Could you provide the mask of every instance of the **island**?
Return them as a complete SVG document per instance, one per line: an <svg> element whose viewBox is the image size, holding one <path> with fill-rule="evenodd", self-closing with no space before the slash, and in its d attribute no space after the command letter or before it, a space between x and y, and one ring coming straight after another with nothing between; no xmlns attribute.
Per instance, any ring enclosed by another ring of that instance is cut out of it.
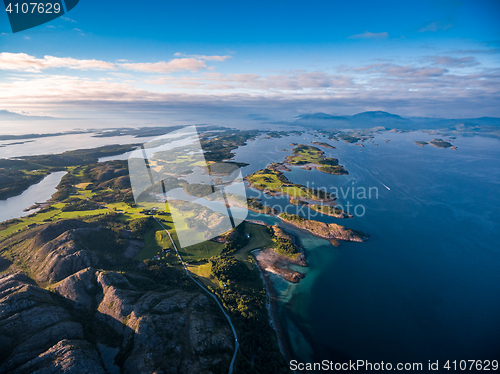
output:
<svg viewBox="0 0 500 374"><path fill-rule="evenodd" d="M264 169L257 171L245 177L245 181L247 181L248 185L258 190L263 191L267 194L272 195L286 196L292 199L319 201L324 202L333 201L337 198L328 192L318 189L309 188L299 184L295 184L290 181L283 175L282 170L287 170L287 166L279 163L274 163Z"/></svg>
<svg viewBox="0 0 500 374"><path fill-rule="evenodd" d="M433 147L442 148L450 148L455 150L458 148L457 147L450 143L441 139L434 139L429 142L425 141L415 141L414 143L423 147L428 144L435 146Z"/></svg>
<svg viewBox="0 0 500 374"><path fill-rule="evenodd" d="M312 144L320 146L326 148L332 149L336 149L337 148L325 142L312 141Z"/></svg>
<svg viewBox="0 0 500 374"><path fill-rule="evenodd" d="M294 148L291 156L287 156L285 160L285 165L296 166L300 166L314 168L324 173L338 175L346 175L349 173L339 163L338 159L334 158L328 158L324 156L324 152L315 147L302 144Z"/></svg>

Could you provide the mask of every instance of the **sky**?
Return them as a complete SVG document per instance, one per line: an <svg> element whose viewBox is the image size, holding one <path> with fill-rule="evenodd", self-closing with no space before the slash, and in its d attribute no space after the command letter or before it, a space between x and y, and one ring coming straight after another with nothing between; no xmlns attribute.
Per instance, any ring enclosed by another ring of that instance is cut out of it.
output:
<svg viewBox="0 0 500 374"><path fill-rule="evenodd" d="M347 115L369 110L382 110L405 116L458 118L500 115L500 0L459 1L455 0L411 1L298 1L294 0L240 1L113 1L81 0L74 9L51 22L13 34L5 12L0 12L0 108L24 114L74 118L123 117L146 118L148 114L191 113L233 113L237 116L260 113L290 118L303 113L316 112Z"/></svg>

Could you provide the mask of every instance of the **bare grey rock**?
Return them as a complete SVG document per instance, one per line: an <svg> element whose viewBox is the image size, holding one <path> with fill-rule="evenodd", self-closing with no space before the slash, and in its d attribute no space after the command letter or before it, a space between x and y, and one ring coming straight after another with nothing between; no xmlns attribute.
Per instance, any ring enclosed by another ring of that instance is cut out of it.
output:
<svg viewBox="0 0 500 374"><path fill-rule="evenodd" d="M36 358L52 346L64 339L84 339L84 333L82 325L72 319L71 315L58 297L49 291L39 288L25 275L18 273L0 278L0 288L1 292L0 307L0 373L13 372L21 372L17 368Z"/></svg>
<svg viewBox="0 0 500 374"><path fill-rule="evenodd" d="M58 293L66 298L75 302L76 306L89 309L95 309L95 295L97 292L97 287L96 270L93 268L87 268L76 273L68 277L56 284L53 288Z"/></svg>
<svg viewBox="0 0 500 374"><path fill-rule="evenodd" d="M144 247L144 243L136 240L130 240L127 247L123 253L126 258L132 258L139 253L140 250Z"/></svg>
<svg viewBox="0 0 500 374"><path fill-rule="evenodd" d="M96 350L89 342L82 340L68 340L64 339L59 342L39 356L16 369L13 373L20 374L56 374L60 373L71 374L79 374L83 373L90 374L105 374L106 372L101 364L100 358Z"/></svg>
<svg viewBox="0 0 500 374"><path fill-rule="evenodd" d="M209 374L214 366L228 367L234 350L233 336L227 321L213 301L199 291L187 291L176 286L168 288L146 276L122 272L101 270L110 263L104 254L83 244L88 242L82 239L101 230L76 220L68 220L44 227L25 238L25 245L21 244L13 250L14 262L23 264L35 280L22 273L0 275L0 373L91 373L120 372L125 374L174 373ZM142 263L142 270L136 267L134 271L145 271L146 265ZM36 282L41 283L46 289L40 287Z"/></svg>

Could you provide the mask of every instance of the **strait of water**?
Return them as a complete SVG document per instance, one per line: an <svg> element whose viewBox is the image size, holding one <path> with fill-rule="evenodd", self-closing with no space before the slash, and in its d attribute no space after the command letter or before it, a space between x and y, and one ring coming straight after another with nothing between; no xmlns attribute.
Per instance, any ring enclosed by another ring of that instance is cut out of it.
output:
<svg viewBox="0 0 500 374"><path fill-rule="evenodd" d="M39 182L31 186L19 195L4 200L0 200L0 222L2 222L14 218L18 218L26 216L35 212L36 210L23 211L25 209L30 207L37 203L42 203L50 199L53 194L57 192L56 186L59 184L62 178L66 173L64 170L59 172L54 172L46 176Z"/></svg>
<svg viewBox="0 0 500 374"><path fill-rule="evenodd" d="M440 362L441 372L446 360L491 360L500 358L500 248L498 236L500 229L500 140L481 137L459 137L452 141L459 149L440 149L432 146L418 147L413 141L443 137L416 132L402 134L382 133L363 147L321 139L335 145L337 149L322 148L327 156L338 158L349 172L348 176L337 176L296 168L284 174L293 182L317 187L340 188L354 187L357 195L361 188L378 187L378 198L362 199L350 194L338 200L339 204L363 205L365 212L364 216L341 220L330 217L312 219L336 223L368 233L372 237L365 243L343 243L335 248L326 241L299 230L295 230L306 250L308 266L306 277L294 286L277 279L276 287L280 295L278 316L287 333L293 359L304 362L363 360L391 363L421 362L426 373L428 360ZM237 150L235 160L251 164L244 169L245 175L262 168L269 162L281 162L292 148L291 142L308 144L317 139L309 134L300 137L292 136L280 139L258 139ZM252 214L250 218L276 223L278 219ZM268 201L269 206L279 202L275 198Z"/></svg>

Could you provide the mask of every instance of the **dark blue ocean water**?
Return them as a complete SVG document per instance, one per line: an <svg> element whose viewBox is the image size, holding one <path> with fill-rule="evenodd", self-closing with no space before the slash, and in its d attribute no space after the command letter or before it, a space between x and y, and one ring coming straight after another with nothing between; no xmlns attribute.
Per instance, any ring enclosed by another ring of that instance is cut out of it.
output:
<svg viewBox="0 0 500 374"><path fill-rule="evenodd" d="M402 134L388 133L380 134L363 148L341 142L331 142L337 149L323 149L328 156L337 157L349 172L349 176L337 176L295 168L286 175L292 182L332 188L378 188L378 198L360 199L349 197L339 199L340 204L362 205L366 210L363 216L345 220L328 217L319 220L338 223L371 234L371 239L364 243L344 243L335 248L326 241L297 230L306 250L309 267L306 277L296 286L277 280L275 285L281 292L279 316L288 333L288 343L292 348L292 356L302 361L335 360L368 360L372 362L422 362L426 368L428 360L439 360L442 366L446 360L471 360L500 359L500 140L482 137L459 137L453 141L458 150L441 149L431 146L419 147L412 142L440 137L417 132ZM258 140L238 149L236 160L252 163L244 171L250 173L265 166L267 160L280 161L290 152L281 152L282 148L292 149L290 142L305 143L317 139L311 136Z"/></svg>

